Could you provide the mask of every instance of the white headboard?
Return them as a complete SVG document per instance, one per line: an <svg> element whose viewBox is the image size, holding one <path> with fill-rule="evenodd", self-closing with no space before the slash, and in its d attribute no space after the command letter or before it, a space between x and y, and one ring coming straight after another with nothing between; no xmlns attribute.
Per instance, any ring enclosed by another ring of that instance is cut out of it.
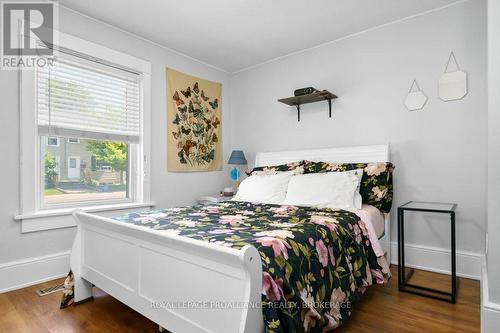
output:
<svg viewBox="0 0 500 333"><path fill-rule="evenodd" d="M284 164L301 160L320 161L328 162L345 163L380 162L390 162L389 145L385 145L372 145L364 146L342 147L338 147L318 149L298 150L275 152L259 152L256 156L255 166L268 166Z"/></svg>

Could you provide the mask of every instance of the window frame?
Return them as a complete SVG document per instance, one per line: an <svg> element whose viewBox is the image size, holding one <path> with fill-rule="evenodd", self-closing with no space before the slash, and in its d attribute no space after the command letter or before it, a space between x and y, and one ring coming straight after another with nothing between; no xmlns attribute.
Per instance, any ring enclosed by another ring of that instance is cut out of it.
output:
<svg viewBox="0 0 500 333"><path fill-rule="evenodd" d="M151 64L146 61L64 33L59 32L59 40L58 47L89 56L89 58L99 59L136 72L140 74L141 110L141 120L140 143L129 143L130 155L136 158L129 158L130 181L128 198L117 200L101 200L59 205L53 204L45 205L43 199L44 176L42 158L43 147L41 137L38 132L37 117L36 86L36 70L19 69L20 85L20 163L21 167L20 178L20 202L19 213L15 218L21 220L38 215L47 215L62 209L66 212L75 208L82 208L96 210L101 206L107 209L111 206L123 207L129 204L135 206L150 203L150 174L149 157L150 153L151 85Z"/></svg>
<svg viewBox="0 0 500 333"><path fill-rule="evenodd" d="M75 144L80 143L80 139L78 138L66 138L66 142L70 144ZM72 141L72 140L76 140L77 141Z"/></svg>

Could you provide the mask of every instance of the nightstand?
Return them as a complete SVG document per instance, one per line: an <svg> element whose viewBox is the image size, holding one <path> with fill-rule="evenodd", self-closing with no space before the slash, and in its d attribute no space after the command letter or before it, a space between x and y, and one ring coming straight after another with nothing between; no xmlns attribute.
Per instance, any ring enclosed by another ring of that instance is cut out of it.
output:
<svg viewBox="0 0 500 333"><path fill-rule="evenodd" d="M198 204L205 205L213 204L215 203L219 203L231 200L234 197L232 196L226 196L216 195L213 195L209 196L203 196L197 199L198 203Z"/></svg>
<svg viewBox="0 0 500 333"><path fill-rule="evenodd" d="M457 205L453 203L421 202L416 201L411 201L399 207L398 208L398 285L400 291L411 293L423 296L445 301L452 303L456 302L457 287L456 266L456 251L455 228L455 212ZM451 234L451 292L447 292L413 284L408 282L415 271L412 269L408 269L408 274L405 265L404 227L404 217L405 211L424 212L449 214L450 218Z"/></svg>

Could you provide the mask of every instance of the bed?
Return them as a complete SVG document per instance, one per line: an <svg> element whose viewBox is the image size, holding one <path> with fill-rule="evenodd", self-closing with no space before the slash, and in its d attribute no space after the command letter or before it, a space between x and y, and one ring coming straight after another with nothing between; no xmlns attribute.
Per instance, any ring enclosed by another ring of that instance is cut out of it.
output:
<svg viewBox="0 0 500 333"><path fill-rule="evenodd" d="M79 211L74 212L78 228L71 255L74 301L78 303L92 297L92 285L96 286L171 332L191 332L242 333L312 331L333 329L347 319L352 308L322 304L324 300L338 301L342 304L358 300L372 281L383 283L390 274L372 250L359 219L355 214L344 211L325 211L319 209L239 202L227 202L212 206L175 208L155 211L134 213L114 218L106 218ZM342 163L389 162L389 147L384 145L257 153L255 166L275 165L302 160ZM379 243L390 263L390 221L387 213ZM321 303L322 312L315 311L317 303Z"/></svg>

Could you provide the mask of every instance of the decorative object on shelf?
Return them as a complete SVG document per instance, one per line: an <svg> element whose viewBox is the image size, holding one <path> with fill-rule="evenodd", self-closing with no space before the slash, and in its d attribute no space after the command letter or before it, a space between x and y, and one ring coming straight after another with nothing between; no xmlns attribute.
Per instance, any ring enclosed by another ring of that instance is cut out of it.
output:
<svg viewBox="0 0 500 333"><path fill-rule="evenodd" d="M414 111L422 109L426 103L428 99L427 97L420 88L416 80L417 79L413 80L413 81L407 96L404 102L405 105L409 111Z"/></svg>
<svg viewBox="0 0 500 333"><path fill-rule="evenodd" d="M462 99L467 93L467 73L461 70L453 52L451 52L444 72L439 81L439 97L444 101L449 101ZM448 72L448 68L452 59L453 59L456 67L456 71Z"/></svg>
<svg viewBox="0 0 500 333"><path fill-rule="evenodd" d="M326 90L321 90L323 91L318 91L303 95L285 98L279 99L278 101L291 106L296 106L297 110L298 121L300 122L300 108L301 104L305 104L322 101L327 101L329 108L329 116L331 119L331 103L332 99L338 98L336 95ZM308 89L307 87L303 89Z"/></svg>
<svg viewBox="0 0 500 333"><path fill-rule="evenodd" d="M222 170L222 163L221 98L222 84L206 80L185 74L168 68L166 72L168 85L167 112L167 171L180 172L209 171Z"/></svg>
<svg viewBox="0 0 500 333"><path fill-rule="evenodd" d="M228 164L233 165L233 168L230 173L231 179L235 185L236 188L238 188L240 181L240 172L238 168L239 165L246 165L248 164L243 151L241 150L233 150L228 161Z"/></svg>
<svg viewBox="0 0 500 333"><path fill-rule="evenodd" d="M294 92L294 96L301 96L313 93L313 92L317 92L318 90L312 87L308 87L304 88L296 89Z"/></svg>
<svg viewBox="0 0 500 333"><path fill-rule="evenodd" d="M424 202L411 201L399 207L398 208L398 287L399 291L411 293L452 303L456 303L457 291L456 258L455 212L458 204L452 203ZM440 290L436 290L428 287L417 285L411 282L411 278L414 272L412 268L407 270L405 264L405 237L404 233L405 223L405 211L415 212L434 213L439 213L449 215L450 219L451 243L451 281L450 292Z"/></svg>

